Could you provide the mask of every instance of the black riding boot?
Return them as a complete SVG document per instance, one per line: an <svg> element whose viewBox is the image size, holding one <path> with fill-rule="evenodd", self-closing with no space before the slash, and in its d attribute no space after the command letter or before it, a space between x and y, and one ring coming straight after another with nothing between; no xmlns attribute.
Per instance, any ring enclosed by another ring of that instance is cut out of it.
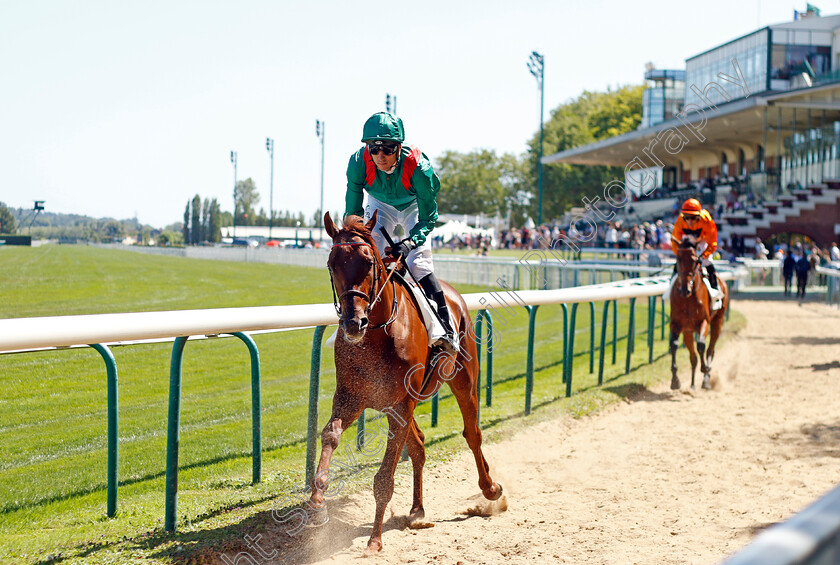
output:
<svg viewBox="0 0 840 565"><path fill-rule="evenodd" d="M706 267L707 272L710 285L713 289L718 290L718 284L715 267L711 262Z"/></svg>
<svg viewBox="0 0 840 565"><path fill-rule="evenodd" d="M451 324L449 311L445 300L445 296L442 288L434 273L431 273L418 281L426 296L432 300L436 304L439 317L446 335L439 339L433 346L441 346L446 352L454 354L458 352L454 336L454 331Z"/></svg>

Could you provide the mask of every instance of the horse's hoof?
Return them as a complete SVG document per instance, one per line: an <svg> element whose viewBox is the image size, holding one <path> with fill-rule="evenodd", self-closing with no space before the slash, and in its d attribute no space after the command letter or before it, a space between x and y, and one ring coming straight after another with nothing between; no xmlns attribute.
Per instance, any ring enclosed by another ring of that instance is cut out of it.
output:
<svg viewBox="0 0 840 565"><path fill-rule="evenodd" d="M498 483L495 483L496 491L495 495L488 495L487 492L484 492L484 495L488 500L495 501L502 497L503 491L502 485Z"/></svg>
<svg viewBox="0 0 840 565"><path fill-rule="evenodd" d="M371 538L368 543L367 547L363 553L368 556L378 554L382 549L382 544L381 539L375 539Z"/></svg>
<svg viewBox="0 0 840 565"><path fill-rule="evenodd" d="M705 376L702 383L702 389L708 390L712 389L709 376Z"/></svg>
<svg viewBox="0 0 840 565"><path fill-rule="evenodd" d="M681 386L680 380L677 377L673 377L670 386L671 390L679 390Z"/></svg>
<svg viewBox="0 0 840 565"><path fill-rule="evenodd" d="M317 527L326 524L329 520L329 514L325 503L318 508L312 508L311 506L307 514L307 518L306 527Z"/></svg>
<svg viewBox="0 0 840 565"><path fill-rule="evenodd" d="M423 519L425 516L425 512L422 506L416 509L412 509L409 515L408 519L410 523Z"/></svg>

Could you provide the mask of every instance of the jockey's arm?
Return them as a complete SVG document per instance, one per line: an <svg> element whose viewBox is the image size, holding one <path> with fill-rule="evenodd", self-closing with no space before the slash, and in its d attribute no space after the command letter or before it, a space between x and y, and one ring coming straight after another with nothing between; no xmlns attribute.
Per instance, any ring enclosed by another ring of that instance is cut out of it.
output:
<svg viewBox="0 0 840 565"><path fill-rule="evenodd" d="M702 259L709 259L716 251L718 245L717 230L715 222L709 217L708 225L704 227L703 232L707 247L703 254Z"/></svg>
<svg viewBox="0 0 840 565"><path fill-rule="evenodd" d="M347 189L345 199L345 216L352 215L363 216L363 197L365 182L365 172L363 162L360 166L356 155L351 156L347 171Z"/></svg>
<svg viewBox="0 0 840 565"><path fill-rule="evenodd" d="M440 188L440 181L430 166L427 170L422 170L419 166L412 176L412 188L416 191L418 207L418 223L411 229L410 238L419 246L425 243L427 235L433 230L438 217L438 210L436 198Z"/></svg>
<svg viewBox="0 0 840 565"><path fill-rule="evenodd" d="M672 251L676 256L678 248L678 242L682 239L684 226L682 218L678 218L675 223L671 239L671 245Z"/></svg>

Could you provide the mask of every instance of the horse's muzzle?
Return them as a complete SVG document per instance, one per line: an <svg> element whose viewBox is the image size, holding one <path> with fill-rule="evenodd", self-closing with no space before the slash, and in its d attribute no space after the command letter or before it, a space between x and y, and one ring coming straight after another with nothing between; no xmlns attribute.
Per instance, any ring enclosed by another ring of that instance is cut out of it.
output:
<svg viewBox="0 0 840 565"><path fill-rule="evenodd" d="M352 343L357 343L363 338L368 325L368 318L365 316L358 318L340 318L339 325L344 331L344 335L346 340Z"/></svg>

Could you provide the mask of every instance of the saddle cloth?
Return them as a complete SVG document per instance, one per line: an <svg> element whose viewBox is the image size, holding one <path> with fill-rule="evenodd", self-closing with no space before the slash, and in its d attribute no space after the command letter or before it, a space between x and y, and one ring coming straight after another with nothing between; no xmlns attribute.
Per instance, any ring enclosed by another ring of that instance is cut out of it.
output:
<svg viewBox="0 0 840 565"><path fill-rule="evenodd" d="M419 307L420 313L427 331L428 339L428 345L432 346L435 342L446 334L445 330L439 321L429 302L421 288L410 282L403 279L404 284L412 293ZM333 348L338 331L337 329L326 341L325 346ZM455 334L456 348L459 344L459 336ZM455 327L454 321L450 312L450 324ZM398 272L393 276L400 276Z"/></svg>
<svg viewBox="0 0 840 565"><path fill-rule="evenodd" d="M711 303L709 308L713 311L718 310L722 307L723 303L724 294L722 290L712 288L708 277L704 269L704 275L702 279L709 293ZM664 295L664 299L669 299L671 291L678 276L674 275L671 280L670 284Z"/></svg>

